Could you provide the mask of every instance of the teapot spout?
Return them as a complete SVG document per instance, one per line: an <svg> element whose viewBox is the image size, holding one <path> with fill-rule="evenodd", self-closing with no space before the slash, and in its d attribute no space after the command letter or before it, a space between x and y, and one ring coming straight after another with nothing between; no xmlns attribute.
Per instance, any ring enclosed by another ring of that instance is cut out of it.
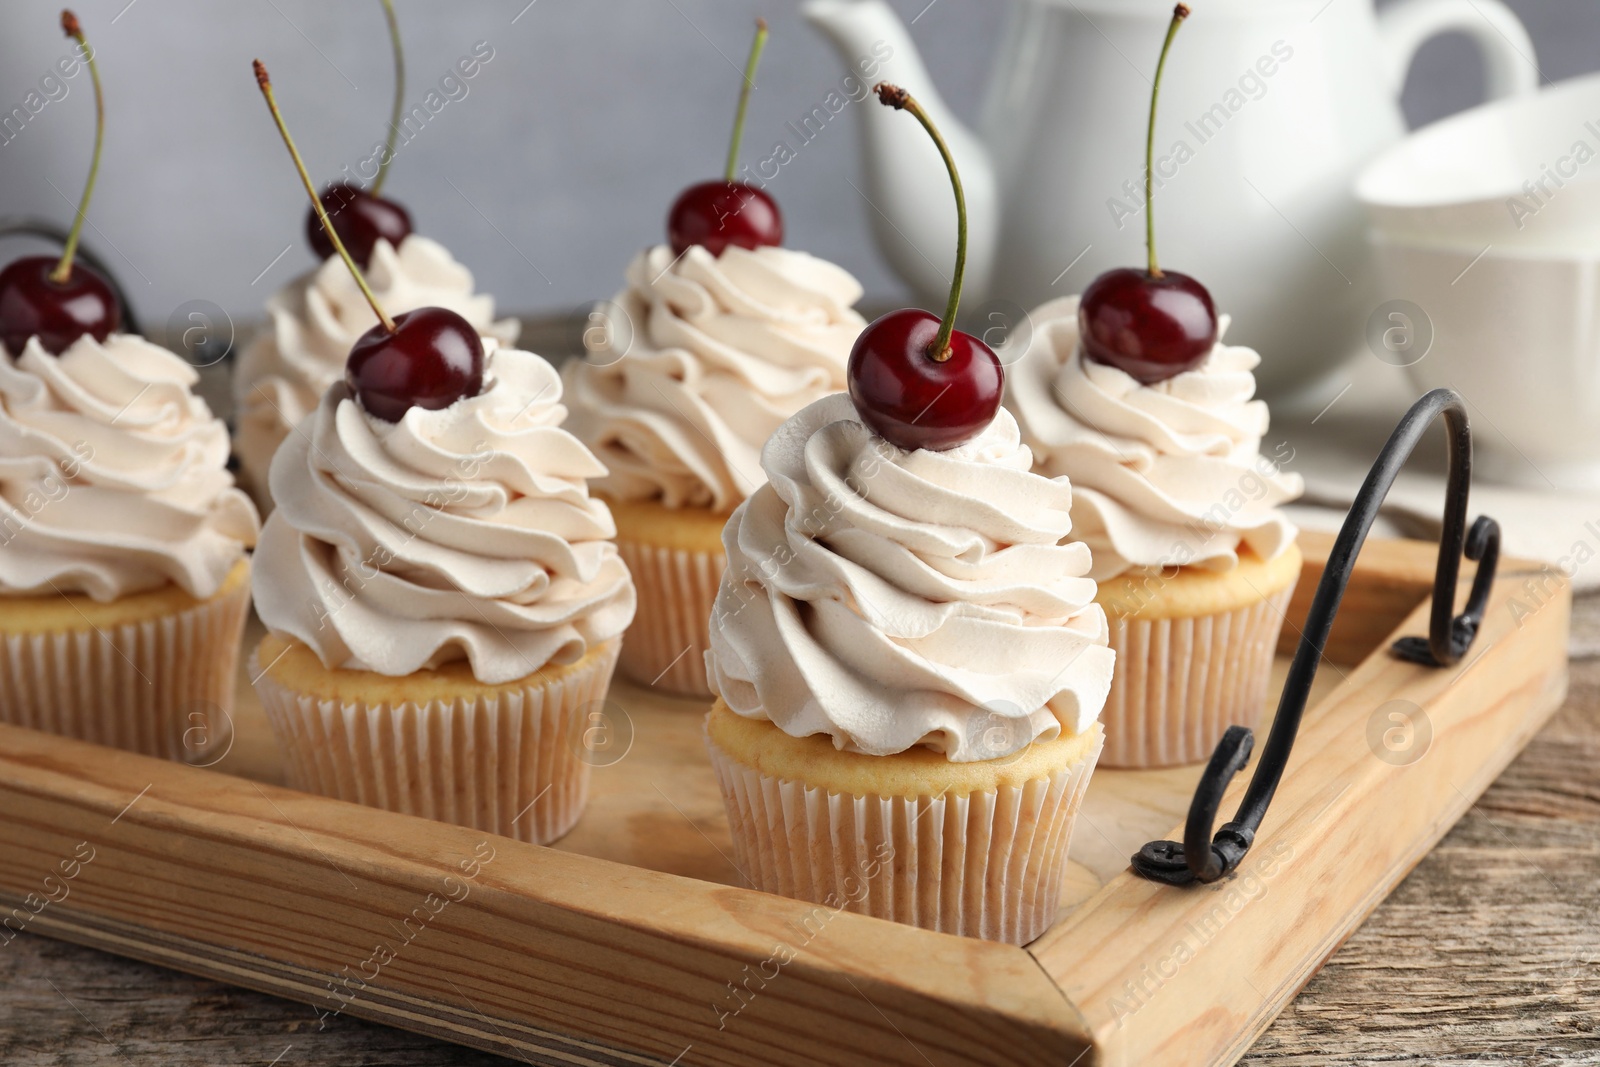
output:
<svg viewBox="0 0 1600 1067"><path fill-rule="evenodd" d="M857 186L878 247L891 267L921 299L937 309L948 293L955 252L957 223L953 196L939 153L918 124L867 97L857 97L863 178ZM988 294L1000 224L997 181L988 149L976 135L956 119L938 93L906 28L884 0L808 0L802 12L832 43L849 73L861 81L867 90L881 80L907 88L938 126L960 171L968 212L968 252L963 288L964 304L969 308Z"/></svg>

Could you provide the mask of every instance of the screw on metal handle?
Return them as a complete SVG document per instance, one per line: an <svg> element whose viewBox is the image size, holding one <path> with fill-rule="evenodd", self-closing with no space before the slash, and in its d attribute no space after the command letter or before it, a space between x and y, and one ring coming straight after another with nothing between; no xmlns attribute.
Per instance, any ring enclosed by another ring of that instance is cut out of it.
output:
<svg viewBox="0 0 1600 1067"><path fill-rule="evenodd" d="M1442 415L1446 426L1448 449L1447 488L1428 637L1403 637L1392 646L1394 655L1428 666L1445 667L1459 662L1475 639L1487 605L1499 558L1500 530L1494 519L1481 515L1468 530L1467 516L1471 478L1471 436L1464 400L1452 389L1434 389L1418 400L1401 420L1368 473L1336 539L1310 607L1263 752L1235 818L1211 834L1220 804L1231 779L1247 764L1254 742L1250 729L1232 725L1224 735L1203 774L1190 807L1183 842L1152 841L1131 858L1132 869L1143 877L1173 885L1217 881L1236 869L1251 846L1285 770L1324 649L1358 555L1383 502L1407 459L1433 422ZM1479 563L1466 608L1459 616L1453 614L1461 556Z"/></svg>
<svg viewBox="0 0 1600 1067"><path fill-rule="evenodd" d="M107 280L121 307L121 333L143 334L126 291L115 273L109 268L103 259L86 246L80 245L76 255ZM23 217L0 217L0 238L18 236L35 237L65 246L70 229L47 220Z"/></svg>

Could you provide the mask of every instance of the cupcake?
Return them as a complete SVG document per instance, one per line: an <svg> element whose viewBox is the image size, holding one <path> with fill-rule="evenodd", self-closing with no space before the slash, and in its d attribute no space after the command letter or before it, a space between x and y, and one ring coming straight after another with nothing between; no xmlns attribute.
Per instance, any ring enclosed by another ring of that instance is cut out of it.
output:
<svg viewBox="0 0 1600 1067"><path fill-rule="evenodd" d="M785 420L818 398L843 390L849 350L865 321L851 309L862 289L843 269L805 253L769 245L751 249L729 244L718 255L695 243L678 256L665 244L640 253L627 269L627 287L610 303L596 308L597 326L585 334L587 354L564 368L573 432L589 445L611 473L595 482L616 515L620 548L639 588L640 611L623 644L621 668L626 677L679 694L709 696L705 675L706 627L725 562L720 535L729 514L761 484L760 447Z"/></svg>
<svg viewBox="0 0 1600 1067"><path fill-rule="evenodd" d="M486 340L480 381L432 410L388 398L382 407L359 386L361 344L351 358L352 386L337 381L273 459L269 485L276 504L257 549L256 603L269 633L254 655L251 673L298 789L543 843L570 830L585 802L590 774L581 735L606 691L634 602L633 587L613 541L614 525L606 505L589 494L587 481L606 472L590 451L564 429L560 376L540 357ZM372 332L370 345L385 344L381 330Z"/></svg>
<svg viewBox="0 0 1600 1067"><path fill-rule="evenodd" d="M258 532L257 512L226 470L229 447L227 428L192 391L199 377L185 360L136 336L111 332L103 341L87 333L52 355L34 335L16 352L0 353L0 721L168 758L190 760L227 751L241 632L250 605L247 552Z"/></svg>
<svg viewBox="0 0 1600 1067"><path fill-rule="evenodd" d="M762 451L768 480L731 516L722 538L729 561L710 624L709 678L717 697L706 723L707 747L727 806L738 868L759 889L942 931L1022 944L1039 935L1055 918L1073 822L1103 741L1097 715L1111 685L1114 661L1085 543L1069 538L1072 489L1067 480L1037 475L1012 417L1003 410L975 437L946 451L898 448L866 427L848 395L834 395L812 404L784 424Z"/></svg>
<svg viewBox="0 0 1600 1067"><path fill-rule="evenodd" d="M243 483L265 512L273 506L268 487L269 466L279 445L316 405L329 386L343 376L346 358L356 340L379 321L338 256L329 254L320 266L290 282L267 302L271 324L247 346L234 377L236 443ZM394 245L382 237L375 240L365 267L369 284L382 305L392 316L424 306L441 306L462 315L482 334L509 346L516 341L520 325L513 319L494 320L494 298L473 292L473 277L439 242L411 233Z"/></svg>
<svg viewBox="0 0 1600 1067"><path fill-rule="evenodd" d="M1259 728L1265 713L1270 670L1284 613L1301 569L1295 529L1278 507L1303 492L1302 478L1279 468L1293 453L1264 456L1260 446L1270 420L1267 405L1254 397L1256 352L1221 341L1229 320L1220 318L1216 342L1194 367L1148 385L1122 369L1083 355L1076 297L1049 302L1032 313L1032 340L1009 368L1006 398L1041 475L1069 477L1075 489L1073 533L1090 547L1099 601L1109 616L1119 669L1104 714L1107 766L1152 767L1205 761L1229 724Z"/></svg>

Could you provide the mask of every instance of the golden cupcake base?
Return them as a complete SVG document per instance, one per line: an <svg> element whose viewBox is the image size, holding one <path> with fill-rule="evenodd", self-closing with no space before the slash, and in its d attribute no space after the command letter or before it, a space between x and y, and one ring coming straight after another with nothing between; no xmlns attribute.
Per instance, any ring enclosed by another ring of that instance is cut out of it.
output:
<svg viewBox="0 0 1600 1067"><path fill-rule="evenodd" d="M635 618L624 637L620 663L621 674L635 682L678 695L710 698L704 659L709 645L709 623L726 560L720 537L728 515L699 508L669 508L657 501L608 502L618 524L618 550L634 579L639 603Z"/></svg>
<svg viewBox="0 0 1600 1067"><path fill-rule="evenodd" d="M1096 599L1106 610L1110 626L1110 644L1117 656L1112 685L1101 719L1107 735L1103 766L1146 769L1207 761L1228 726L1238 724L1259 732L1267 714L1267 694L1278 637L1303 563L1299 549L1293 546L1269 562L1242 550L1238 566L1222 573L1184 567L1171 576L1148 570L1132 571L1102 584Z"/></svg>
<svg viewBox="0 0 1600 1067"><path fill-rule="evenodd" d="M226 753L232 738L235 683L242 633L249 610L250 563L241 558L212 597L200 600L173 584L103 603L79 594L5 598L0 616L0 721L163 758L208 765Z"/></svg>
<svg viewBox="0 0 1600 1067"><path fill-rule="evenodd" d="M718 700L706 719L707 744L728 815L736 865L756 889L938 931L1022 945L1040 935L1056 918L1073 825L1103 741L1101 727L1031 745L1008 758L959 764L922 748L884 757L838 752L827 737L793 738L768 721L743 718Z"/></svg>
<svg viewBox="0 0 1600 1067"><path fill-rule="evenodd" d="M326 668L305 645L269 634L253 654L250 668L255 688L283 752L289 784L306 792L474 828L540 844L560 838L574 826L587 801L592 760L585 733L603 721L603 705L619 649L615 640L591 649L573 665L551 667L505 685L487 685L476 680L465 661L396 678L367 671Z"/></svg>

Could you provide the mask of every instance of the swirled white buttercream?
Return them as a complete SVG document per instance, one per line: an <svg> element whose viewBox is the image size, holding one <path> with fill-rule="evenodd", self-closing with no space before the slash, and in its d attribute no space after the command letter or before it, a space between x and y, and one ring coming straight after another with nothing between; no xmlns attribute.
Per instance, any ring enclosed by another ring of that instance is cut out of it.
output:
<svg viewBox="0 0 1600 1067"><path fill-rule="evenodd" d="M1217 344L1199 367L1148 387L1121 370L1086 359L1080 354L1076 296L1047 303L1034 311L1031 344L1008 368L1006 398L1042 475L1068 475L1075 489L1074 531L1093 551L1093 577L1102 581L1132 568L1189 565L1221 570L1237 566L1240 545L1269 560L1292 545L1297 531L1277 507L1303 493L1303 480L1260 454L1261 440L1270 420L1266 403L1253 398L1259 355L1249 348L1221 343L1229 321L1222 316Z"/></svg>
<svg viewBox="0 0 1600 1067"><path fill-rule="evenodd" d="M732 245L718 257L695 245L676 261L667 245L642 251L627 268L627 286L612 303L595 308L585 340L589 355L566 368L572 427L612 472L597 487L621 500L660 498L668 507L687 506L729 511L761 483L760 449L782 422L813 401L843 390L849 353L865 322L851 307L861 296L860 284L843 269L806 253L772 246L751 251Z"/></svg>
<svg viewBox="0 0 1600 1067"><path fill-rule="evenodd" d="M226 469L229 447L227 428L192 391L199 377L185 360L134 335L112 334L103 344L86 335L55 357L32 338L14 361L0 348L0 596L83 593L103 602L175 583L197 599L213 596L259 532L256 511Z"/></svg>
<svg viewBox="0 0 1600 1067"><path fill-rule="evenodd" d="M271 487L277 506L268 520L256 556L254 593L258 612L270 630L308 645L328 668L362 669L396 677L466 658L479 681L496 685L579 660L590 648L620 635L633 616L635 601L631 579L616 550L614 524L605 503L589 495L587 480L605 473L602 464L564 428L560 378L543 358L489 342L483 393L436 412L414 407L392 425L365 413L341 382L330 388L304 430L287 439L271 466Z"/></svg>
<svg viewBox="0 0 1600 1067"><path fill-rule="evenodd" d="M784 424L762 452L769 480L732 515L723 535L729 561L712 620L707 666L714 690L739 715L766 718L794 737L827 733L839 749L884 756L922 744L958 761L998 758L1064 731L1083 732L1096 720L1109 690L1114 660L1085 545L1067 541L1072 490L1067 481L1035 475L1013 419L1003 409L985 433L951 452L901 451L862 425L849 396L838 394L814 403Z"/></svg>
<svg viewBox="0 0 1600 1067"><path fill-rule="evenodd" d="M254 339L241 357L234 384L237 419L237 447L246 483L265 505L270 462L281 442L317 404L329 385L342 378L351 346L378 321L342 260L336 254L311 271L293 280L268 301L270 326ZM520 326L514 319L494 320L494 298L473 292L473 276L440 243L413 233L396 248L380 238L365 275L381 306L392 316L424 306L444 307L465 317L482 334L508 346L515 342Z"/></svg>

